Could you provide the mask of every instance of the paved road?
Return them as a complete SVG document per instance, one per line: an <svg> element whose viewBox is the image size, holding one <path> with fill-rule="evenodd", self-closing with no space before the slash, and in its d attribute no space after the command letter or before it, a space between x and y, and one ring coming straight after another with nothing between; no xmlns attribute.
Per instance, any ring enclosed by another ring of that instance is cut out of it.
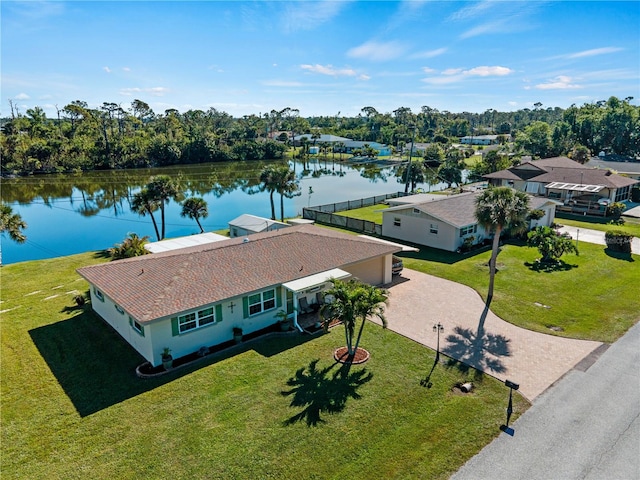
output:
<svg viewBox="0 0 640 480"><path fill-rule="evenodd" d="M574 369L537 399L533 406L512 425L515 431L514 437L502 433L454 475L453 480L507 479L512 480L571 480L575 479L640 480L640 322L613 345L589 368Z"/></svg>
<svg viewBox="0 0 640 480"><path fill-rule="evenodd" d="M605 232L589 229L578 228L571 226L563 226L557 230L562 233L569 233L573 239L577 239L580 242L592 243L602 245L606 245L605 236ZM640 238L634 237L632 240L632 253L636 254L640 254ZM616 228L612 225L612 229Z"/></svg>
<svg viewBox="0 0 640 480"><path fill-rule="evenodd" d="M508 379L520 384L520 393L531 402L587 356L602 346L600 342L578 340L530 331L511 324L499 318L491 311L484 312L485 304L476 291L469 287L447 280L405 268L400 277L389 287L390 294L387 312L388 328L431 348L436 350L438 338L433 329L434 323L440 323L445 327L440 339L440 348L442 352L501 380ZM536 306L542 310L553 307L542 292Z"/></svg>

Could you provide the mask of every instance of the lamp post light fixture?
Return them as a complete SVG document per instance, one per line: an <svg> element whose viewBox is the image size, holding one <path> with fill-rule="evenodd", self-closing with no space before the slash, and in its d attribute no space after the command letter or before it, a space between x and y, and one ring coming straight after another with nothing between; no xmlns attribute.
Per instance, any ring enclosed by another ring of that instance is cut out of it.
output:
<svg viewBox="0 0 640 480"><path fill-rule="evenodd" d="M437 338L436 359L436 364L439 359L440 352L439 343L440 334L444 329L443 325L439 322L433 326L433 331L438 333L437 334Z"/></svg>
<svg viewBox="0 0 640 480"><path fill-rule="evenodd" d="M500 430L509 435L512 436L514 435L514 429L509 427L510 418L513 412L513 408L512 397L513 390L519 390L519 385L509 380L505 380L505 384L509 389L509 397L507 411L506 424L501 426Z"/></svg>

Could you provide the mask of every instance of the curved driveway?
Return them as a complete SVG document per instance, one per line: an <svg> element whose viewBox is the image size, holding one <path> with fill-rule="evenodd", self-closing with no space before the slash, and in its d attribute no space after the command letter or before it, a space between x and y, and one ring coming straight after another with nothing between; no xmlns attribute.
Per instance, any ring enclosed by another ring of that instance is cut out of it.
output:
<svg viewBox="0 0 640 480"><path fill-rule="evenodd" d="M441 323L445 329L440 336L440 351L450 356L501 380L508 379L520 385L520 393L530 401L534 401L539 395L590 354L603 346L601 342L575 340L529 331L502 320L485 307L483 300L472 288L457 283L405 268L400 277L387 287L390 293L386 313L389 329L434 349L437 345L437 334L433 330L434 323Z"/></svg>

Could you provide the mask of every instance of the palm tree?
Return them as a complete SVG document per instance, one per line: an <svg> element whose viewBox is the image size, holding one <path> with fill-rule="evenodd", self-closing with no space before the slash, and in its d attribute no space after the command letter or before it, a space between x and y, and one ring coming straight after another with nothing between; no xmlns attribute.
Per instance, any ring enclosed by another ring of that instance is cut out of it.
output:
<svg viewBox="0 0 640 480"><path fill-rule="evenodd" d="M144 217L149 214L152 220L158 241L160 242L161 238L153 212L158 210L159 206L159 202L153 198L151 196L147 187L143 187L140 191L133 195L131 203L131 210L136 213Z"/></svg>
<svg viewBox="0 0 640 480"><path fill-rule="evenodd" d="M384 329L387 324L384 314L384 306L388 300L388 291L352 279L348 281L332 280L334 287L326 292L325 296L331 295L334 299L331 303L324 304L320 311L326 329L332 319L340 319L345 327L345 337L347 350L350 357L354 356L358 348L366 319L371 316L378 317L381 321ZM354 341L358 320L360 324Z"/></svg>
<svg viewBox="0 0 640 480"><path fill-rule="evenodd" d="M161 212L161 239L165 238L166 227L165 222L165 207L171 199L176 197L179 192L177 187L173 180L167 175L157 175L159 176L152 177L150 181L147 185L148 192L152 199L158 202Z"/></svg>
<svg viewBox="0 0 640 480"><path fill-rule="evenodd" d="M26 222L24 222L19 214L13 212L12 207L6 204L2 203L0 205L0 235L4 234L4 232L8 232L9 238L18 243L22 243L26 241L26 237L21 231L27 228ZM1 246L0 247L0 265L2 265Z"/></svg>
<svg viewBox="0 0 640 480"><path fill-rule="evenodd" d="M488 306L492 300L494 285L494 279L496 271L496 261L499 250L499 241L501 232L507 228L522 225L528 212L529 198L524 192L517 191L509 187L498 187L485 190L476 199L475 216L479 223L487 232L494 231L491 257L489 265L490 269L490 277L487 304Z"/></svg>
<svg viewBox="0 0 640 480"><path fill-rule="evenodd" d="M276 190L280 195L280 199L281 221L284 222L284 197L291 198L301 195L299 184L296 178L295 172L286 165L282 165L276 169Z"/></svg>
<svg viewBox="0 0 640 480"><path fill-rule="evenodd" d="M22 232L22 230L27 228L26 222L24 222L19 214L13 212L12 207L4 203L0 205L0 233L7 232L10 238L17 243L22 243L26 241L26 237Z"/></svg>
<svg viewBox="0 0 640 480"><path fill-rule="evenodd" d="M274 193L277 189L277 170L276 166L272 165L268 165L261 171L259 179L261 183L261 191L268 191L270 195L271 217L272 220L275 220L275 208L273 196Z"/></svg>
<svg viewBox="0 0 640 480"><path fill-rule="evenodd" d="M122 243L118 244L107 250L113 260L128 258L149 254L150 252L143 246L148 242L149 238L148 236L140 237L135 233L129 233L128 237L125 238Z"/></svg>
<svg viewBox="0 0 640 480"><path fill-rule="evenodd" d="M207 218L209 213L208 208L207 202L202 198L198 197L193 197L185 200L182 206L181 216L190 218L196 221L200 229L201 233L204 233L204 229L200 223L199 218Z"/></svg>

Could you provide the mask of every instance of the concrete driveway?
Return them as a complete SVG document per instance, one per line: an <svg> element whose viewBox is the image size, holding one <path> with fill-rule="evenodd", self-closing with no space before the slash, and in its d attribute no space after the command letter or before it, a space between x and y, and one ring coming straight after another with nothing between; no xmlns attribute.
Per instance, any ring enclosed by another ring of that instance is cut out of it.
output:
<svg viewBox="0 0 640 480"><path fill-rule="evenodd" d="M605 348L600 342L575 340L534 332L514 326L500 319L489 310L485 312L485 304L479 295L470 287L405 268L400 277L387 287L390 293L387 311L388 328L435 350L438 336L433 330L434 323L440 323L445 327L440 336L440 351L450 356L501 380L508 379L520 385L520 393L531 402L586 357Z"/></svg>

